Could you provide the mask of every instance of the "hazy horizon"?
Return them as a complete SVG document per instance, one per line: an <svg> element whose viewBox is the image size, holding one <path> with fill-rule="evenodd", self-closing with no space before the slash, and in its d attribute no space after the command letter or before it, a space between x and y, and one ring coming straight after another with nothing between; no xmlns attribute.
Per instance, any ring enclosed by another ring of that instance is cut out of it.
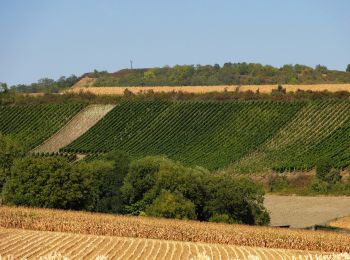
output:
<svg viewBox="0 0 350 260"><path fill-rule="evenodd" d="M61 76L80 75L95 69L113 72L130 66L129 61L133 60L135 68L172 66L176 64L218 64L222 65L226 62L249 62L265 64L279 67L285 64L301 64L313 67L320 63L331 69L344 71L350 62L350 2L345 0L328 1L324 0L296 1L286 3L276 0L260 1L256 0L244 1L231 1L227 0L198 2L181 0L176 2L155 0L146 2L140 1L81 1L51 1L35 0L26 2L16 0L0 2L0 32L4 37L0 43L0 81L10 84L31 83L45 77L56 79Z"/></svg>

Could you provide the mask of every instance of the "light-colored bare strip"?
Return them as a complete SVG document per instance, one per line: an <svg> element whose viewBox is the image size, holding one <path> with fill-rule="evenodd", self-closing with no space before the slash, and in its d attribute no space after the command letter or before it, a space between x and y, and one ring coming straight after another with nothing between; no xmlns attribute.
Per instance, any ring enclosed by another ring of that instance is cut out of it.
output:
<svg viewBox="0 0 350 260"><path fill-rule="evenodd" d="M45 152L58 152L60 148L62 148L66 146L75 140L82 135L100 120L110 111L116 106L112 105L89 105L72 118L68 123L52 136L48 139L42 144L32 150L32 152L36 153Z"/></svg>
<svg viewBox="0 0 350 260"><path fill-rule="evenodd" d="M72 237L76 237L76 236L69 234L62 236L62 234L58 233L58 239L49 245L47 245L44 249L40 251L40 256L44 256L54 251L61 251L59 250L68 244L71 244L72 241L75 241ZM78 240L80 239L76 240L76 241L80 241Z"/></svg>
<svg viewBox="0 0 350 260"><path fill-rule="evenodd" d="M0 247L0 252L5 250L13 245L18 243L18 240L25 240L34 235L33 233L28 232L26 233L23 232L19 233L15 233L6 238L6 241L1 240Z"/></svg>
<svg viewBox="0 0 350 260"><path fill-rule="evenodd" d="M107 237L107 239L105 240L103 245L93 252L91 253L89 257L92 259L94 259L98 256L102 255L106 255L106 254L111 247L112 249L112 245L115 239L114 239L111 237Z"/></svg>
<svg viewBox="0 0 350 260"><path fill-rule="evenodd" d="M106 239L107 238L99 237L96 240L86 248L79 253L81 254L77 254L75 258L78 259L87 259L91 258L91 254L95 251L97 251L99 246L104 243L105 243Z"/></svg>
<svg viewBox="0 0 350 260"><path fill-rule="evenodd" d="M42 253L43 249L45 249L48 247L52 247L57 241L61 241L63 236L59 233L55 233L50 236L48 236L47 240L42 242L43 243L36 244L26 250L26 252L24 252L17 256L20 258L25 258L29 259L34 256L44 255Z"/></svg>
<svg viewBox="0 0 350 260"><path fill-rule="evenodd" d="M140 249L138 248L143 248L145 245L144 241L141 239L135 239L135 242L133 247L129 249L130 253L128 252L126 252L125 260L126 259L134 259L136 252Z"/></svg>
<svg viewBox="0 0 350 260"><path fill-rule="evenodd" d="M75 259L83 252L92 245L98 240L98 237L94 237L88 236L82 244L78 244L79 247L78 247L72 251L72 255L71 258Z"/></svg>
<svg viewBox="0 0 350 260"><path fill-rule="evenodd" d="M28 241L34 240L38 238L39 235L37 233L33 232L29 236L24 239L20 239L15 241L5 249L1 250L1 253L5 255L10 254L14 254L18 252L18 248L21 248L26 246L27 244L28 246Z"/></svg>
<svg viewBox="0 0 350 260"><path fill-rule="evenodd" d="M159 249L160 248L158 247L158 249L155 249L157 244L158 244L159 247L159 241L158 243L158 241L152 239L151 242L152 240L152 245L150 249L149 248L148 252L144 252L145 255L144 258L141 259L151 259L151 256L155 254L153 253L156 252L155 255L156 255Z"/></svg>
<svg viewBox="0 0 350 260"><path fill-rule="evenodd" d="M134 243L134 239L127 239L126 242L128 245L125 249L123 245L120 249L121 250L118 250L114 256L115 258L117 255L119 259L123 259L123 258L126 254L129 249L131 248Z"/></svg>
<svg viewBox="0 0 350 260"><path fill-rule="evenodd" d="M115 256L120 248L121 248L125 245L126 241L125 239L117 238L113 240L113 243L111 247L108 251L104 252L104 255L110 259L114 259Z"/></svg>

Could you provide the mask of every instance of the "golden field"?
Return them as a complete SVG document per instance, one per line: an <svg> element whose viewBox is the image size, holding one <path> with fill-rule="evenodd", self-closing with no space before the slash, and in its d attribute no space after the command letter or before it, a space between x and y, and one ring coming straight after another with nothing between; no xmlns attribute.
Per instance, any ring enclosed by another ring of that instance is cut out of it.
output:
<svg viewBox="0 0 350 260"><path fill-rule="evenodd" d="M335 227L343 228L346 229L350 229L350 217L342 217L344 218L340 218L330 222L329 225Z"/></svg>
<svg viewBox="0 0 350 260"><path fill-rule="evenodd" d="M278 84L268 85L243 85L239 87L235 85L219 86L146 86L142 87L138 86L122 87L113 87L109 86L99 87L93 87L94 79L86 77L79 81L70 89L64 92L71 92L75 93L84 92L89 92L98 95L123 95L125 88L135 94L143 92L151 91L156 92L179 92L200 94L214 92L221 92L225 91L232 92L237 91L237 87L240 92L252 91L255 92L259 91L261 93L271 93L272 90L277 88ZM298 90L298 89L308 91L308 90L315 91L326 91L332 92L345 91L350 92L350 84L329 84L297 85L283 84L283 87L286 88L287 92L294 92Z"/></svg>
<svg viewBox="0 0 350 260"><path fill-rule="evenodd" d="M157 239L176 241L195 242L217 244L237 245L255 247L288 249L327 252L350 252L350 235L343 233L333 233L321 231L314 231L291 229L280 229L268 227L257 227L241 225L234 225L210 223L206 223L195 221L174 220L143 217L120 216L116 215L69 211L18 207L0 206L0 228L15 228L42 231L49 231L64 232L95 235Z"/></svg>
<svg viewBox="0 0 350 260"><path fill-rule="evenodd" d="M268 249L264 248L202 243L150 239L88 235L58 232L36 231L32 231L17 229L0 229L0 254L6 259L49 259L53 260L64 259L132 259L167 259L171 260L180 259L201 259L205 260L216 259L226 260L231 259L247 259L258 260L279 259L283 260L290 259L319 259L347 259L350 255L345 253L341 254L313 252L307 251L279 249Z"/></svg>

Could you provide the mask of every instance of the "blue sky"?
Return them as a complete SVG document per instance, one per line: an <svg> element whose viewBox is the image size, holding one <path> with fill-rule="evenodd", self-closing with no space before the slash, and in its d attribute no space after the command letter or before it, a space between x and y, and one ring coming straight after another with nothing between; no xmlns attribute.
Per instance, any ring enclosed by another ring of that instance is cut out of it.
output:
<svg viewBox="0 0 350 260"><path fill-rule="evenodd" d="M350 1L346 0L213 0L119 0L0 0L0 81L11 84L30 83L44 77L57 78L62 75L81 74L95 69L100 70L116 71L129 66L129 60L133 59L135 67L144 67L183 64L210 64L230 62L255 62L277 66L297 63L312 66L322 64L331 69L345 70L346 65L350 63Z"/></svg>

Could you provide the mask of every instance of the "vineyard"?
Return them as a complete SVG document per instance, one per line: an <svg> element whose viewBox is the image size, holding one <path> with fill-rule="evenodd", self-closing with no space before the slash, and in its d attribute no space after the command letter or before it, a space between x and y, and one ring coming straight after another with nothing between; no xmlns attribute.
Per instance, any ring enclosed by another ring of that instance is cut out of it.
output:
<svg viewBox="0 0 350 260"><path fill-rule="evenodd" d="M317 161L326 158L331 158L334 164L340 168L347 167L350 162L350 152L349 148L350 144L350 102L344 102L334 101L320 102L310 102L300 110L291 121L279 130L274 136L252 153L244 157L232 167L242 172L248 171L252 172L266 170L270 168L280 171L307 170L313 167Z"/></svg>
<svg viewBox="0 0 350 260"><path fill-rule="evenodd" d="M190 165L200 165L212 169L218 168L238 159L252 151L272 136L304 105L300 103L258 102L178 102L174 103L168 102L126 102L118 106L80 138L62 150L69 152L92 153L103 152L115 149L127 151L134 157L162 154Z"/></svg>
<svg viewBox="0 0 350 260"><path fill-rule="evenodd" d="M236 172L259 172L272 169L279 171L308 170L313 167L318 160L324 158L331 158L336 165L341 168L347 167L350 162L350 103L346 101L312 101L308 102L294 101L287 102L265 101L203 102L142 102L125 102L118 105L99 122L78 139L62 149L62 151L95 154L106 152L112 150L123 150L129 153L132 157L137 158L148 155L165 155L172 159L180 161L188 165L199 165L212 170L228 166Z"/></svg>
<svg viewBox="0 0 350 260"><path fill-rule="evenodd" d="M0 106L0 133L7 135L11 135L15 137L24 145L27 150L35 147L40 144L61 128L66 123L77 113L84 107L84 105L78 104L51 104L47 105L25 106Z"/></svg>
<svg viewBox="0 0 350 260"><path fill-rule="evenodd" d="M228 167L234 172L249 173L268 171L272 169L278 171L311 170L320 159L331 159L334 165L340 168L347 168L350 164L350 101L327 100L323 101L179 101L129 101L121 102L110 111L111 106L88 126L86 119L97 116L88 114L86 118L80 113L81 121L71 122L71 127L61 128L85 107L80 104L56 104L29 106L0 106L0 133L14 136L22 142L27 150L37 147L59 130L62 135L55 135L56 139L51 138L39 151L48 150L66 152L72 154L76 153L90 155L86 158L98 158L98 155L113 150L124 150L134 159L149 155L163 155L191 166L197 165L213 170Z"/></svg>

